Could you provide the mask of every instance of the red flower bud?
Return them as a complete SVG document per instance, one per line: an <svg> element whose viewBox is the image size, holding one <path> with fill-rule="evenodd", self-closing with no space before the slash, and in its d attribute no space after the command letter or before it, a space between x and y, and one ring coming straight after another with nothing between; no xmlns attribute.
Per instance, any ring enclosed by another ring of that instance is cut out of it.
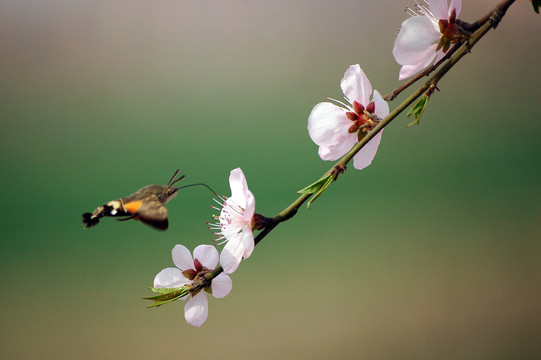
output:
<svg viewBox="0 0 541 360"><path fill-rule="evenodd" d="M445 31L449 24L449 21L445 19L440 19L438 23L439 25L440 32L443 34L445 34Z"/></svg>
<svg viewBox="0 0 541 360"><path fill-rule="evenodd" d="M198 273L199 272L203 269L203 265L201 263L198 259L194 259L194 263L195 269Z"/></svg>
<svg viewBox="0 0 541 360"><path fill-rule="evenodd" d="M186 278L190 280L194 280L197 274L197 271L193 269L188 269L183 271L182 272L182 273Z"/></svg>
<svg viewBox="0 0 541 360"><path fill-rule="evenodd" d="M368 113L373 114L375 110L375 104L373 101L371 102L367 105L366 110Z"/></svg>
<svg viewBox="0 0 541 360"><path fill-rule="evenodd" d="M453 8L453 9L450 15L449 22L454 24L456 21L456 8Z"/></svg>
<svg viewBox="0 0 541 360"><path fill-rule="evenodd" d="M358 114L362 114L365 108L363 105L356 101L353 101L353 110Z"/></svg>
<svg viewBox="0 0 541 360"><path fill-rule="evenodd" d="M349 133L354 133L358 131L359 129L359 123L357 122L355 122L349 127L348 132Z"/></svg>
<svg viewBox="0 0 541 360"><path fill-rule="evenodd" d="M358 119L358 115L356 113L352 112L346 112L346 115L350 120L355 121Z"/></svg>

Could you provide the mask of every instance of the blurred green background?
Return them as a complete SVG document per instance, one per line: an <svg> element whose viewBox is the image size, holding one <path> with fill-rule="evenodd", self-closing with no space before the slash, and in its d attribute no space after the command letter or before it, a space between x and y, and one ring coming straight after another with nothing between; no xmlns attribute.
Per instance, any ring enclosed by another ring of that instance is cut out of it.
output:
<svg viewBox="0 0 541 360"><path fill-rule="evenodd" d="M2 310L0 354L3 359L127 359L217 357L224 359L252 358L433 359L532 359L541 357L541 183L539 81L541 17L523 0L512 6L498 29L488 35L441 83L418 127L404 128L410 120L402 116L387 128L374 163L362 173L351 168L308 210L304 206L295 218L275 229L233 276L233 292L224 299L211 298L209 319L199 330L184 323L182 302L155 309L144 308L155 273L172 264L170 250L177 242L191 249L213 238L205 223L211 218L211 195L203 188L186 188L169 206L170 228L165 234L135 222L102 221L95 229L82 230L80 215L107 201L128 195L146 184L165 184L177 167L187 176L183 183L206 182L218 192L229 196L228 173L240 165L257 200L256 211L272 217L296 199L296 191L319 178L333 163L321 162L305 128L311 107L328 97L341 98L339 82L349 64L360 63L375 88L384 94L397 87L398 67L390 52L408 1L269 1L247 0L215 1L18 1L3 1L0 16L1 89L1 250ZM461 18L471 22L485 14L498 1L464 1Z"/></svg>

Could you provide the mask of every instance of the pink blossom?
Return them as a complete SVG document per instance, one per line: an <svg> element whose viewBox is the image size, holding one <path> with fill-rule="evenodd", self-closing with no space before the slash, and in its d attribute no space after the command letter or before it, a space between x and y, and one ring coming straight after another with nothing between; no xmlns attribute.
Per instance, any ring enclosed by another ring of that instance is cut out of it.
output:
<svg viewBox="0 0 541 360"><path fill-rule="evenodd" d="M227 198L221 198L219 203L221 207L219 216L214 217L219 221L211 225L210 228L218 231L214 233L219 237L215 241L224 240L226 243L220 256L220 264L223 268L225 273L233 273L238 267L242 259L248 258L251 254L254 248L253 221L255 210L255 198L248 188L245 176L240 168L236 168L230 172L229 180L231 191L231 197Z"/></svg>
<svg viewBox="0 0 541 360"><path fill-rule="evenodd" d="M194 249L193 258L189 250L182 245L176 245L172 251L172 255L173 261L177 268L168 267L164 269L157 274L154 280L154 288L177 288L194 284L203 276L214 269L218 262L219 254L216 248L210 245L200 245ZM217 298L221 298L229 294L232 288L232 280L227 274L221 273L213 279L210 286L198 291L194 293L190 292L190 297L186 303L185 308L185 319L192 326L199 327L205 322L208 316L208 301L206 293L210 293Z"/></svg>
<svg viewBox="0 0 541 360"><path fill-rule="evenodd" d="M389 113L389 107L377 90L372 91L372 86L358 64L349 66L341 82L341 87L347 103L343 103L330 99L339 104L323 102L316 105L309 116L308 123L308 129L310 137L319 147L318 153L322 160L334 161L342 157L359 141L378 124L380 120L386 117ZM371 164L376 154L381 138L381 132L379 132L354 156L353 161L354 167L360 170Z"/></svg>
<svg viewBox="0 0 541 360"><path fill-rule="evenodd" d="M449 48L450 44L463 37L462 35L455 22L455 21L461 10L461 0L451 0L448 6L446 0L424 0L428 7L416 3L416 10L408 9L411 17L403 22L400 30L394 44L393 53L395 59L402 67L399 74L399 80L408 78L414 75L430 65L440 60L445 54Z"/></svg>

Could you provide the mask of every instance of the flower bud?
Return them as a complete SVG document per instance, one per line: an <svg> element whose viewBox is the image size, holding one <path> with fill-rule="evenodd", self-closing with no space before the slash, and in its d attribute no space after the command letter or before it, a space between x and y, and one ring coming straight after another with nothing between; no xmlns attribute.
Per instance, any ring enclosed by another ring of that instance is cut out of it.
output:
<svg viewBox="0 0 541 360"><path fill-rule="evenodd" d="M359 124L358 122L354 122L348 129L348 133L354 133L358 131L359 129Z"/></svg>
<svg viewBox="0 0 541 360"><path fill-rule="evenodd" d="M356 101L353 101L353 108L355 112L355 113L360 114L365 110L365 107L363 105Z"/></svg>
<svg viewBox="0 0 541 360"><path fill-rule="evenodd" d="M349 120L356 121L358 119L358 115L354 112L349 111L345 113L347 114L346 115Z"/></svg>
<svg viewBox="0 0 541 360"><path fill-rule="evenodd" d="M375 104L373 101L371 102L367 105L366 110L368 113L373 114L375 111Z"/></svg>
<svg viewBox="0 0 541 360"><path fill-rule="evenodd" d="M197 275L197 271L194 269L188 269L183 271L182 272L182 273L186 278L190 280L194 280Z"/></svg>
<svg viewBox="0 0 541 360"><path fill-rule="evenodd" d="M195 269L197 272L201 272L203 270L203 266L200 261L196 258L195 260L194 258L194 263Z"/></svg>

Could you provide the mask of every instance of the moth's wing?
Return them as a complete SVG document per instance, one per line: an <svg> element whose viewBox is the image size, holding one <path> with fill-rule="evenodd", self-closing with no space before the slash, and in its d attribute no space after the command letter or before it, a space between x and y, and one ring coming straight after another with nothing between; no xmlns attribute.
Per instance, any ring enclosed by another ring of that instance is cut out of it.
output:
<svg viewBox="0 0 541 360"><path fill-rule="evenodd" d="M137 217L137 215L130 215L130 216L122 218L118 218L117 221L125 221L133 219Z"/></svg>
<svg viewBox="0 0 541 360"><path fill-rule="evenodd" d="M168 226L168 212L167 208L163 205L155 195L152 195L142 200L139 206L137 206L136 219L159 230L167 230ZM126 209L131 212L126 206L125 204Z"/></svg>

